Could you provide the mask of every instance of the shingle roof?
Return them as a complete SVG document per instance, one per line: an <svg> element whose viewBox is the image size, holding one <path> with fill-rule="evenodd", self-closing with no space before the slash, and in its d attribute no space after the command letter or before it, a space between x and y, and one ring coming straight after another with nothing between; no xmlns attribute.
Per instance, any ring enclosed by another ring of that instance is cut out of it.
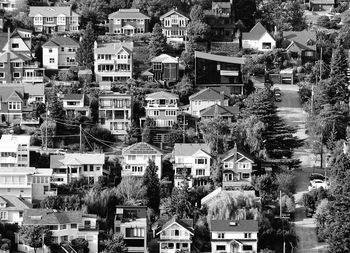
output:
<svg viewBox="0 0 350 253"><path fill-rule="evenodd" d="M178 59L167 54L162 54L160 55L155 57L151 59L151 62L155 62L170 63L177 63L179 62Z"/></svg>
<svg viewBox="0 0 350 253"><path fill-rule="evenodd" d="M215 231L223 232L227 231L228 232L232 231L243 232L258 232L258 221L256 220L212 220L211 219L210 224L211 231ZM230 223L233 224L234 221L237 225L230 225Z"/></svg>
<svg viewBox="0 0 350 253"><path fill-rule="evenodd" d="M162 231L164 230L172 224L175 223L179 224L181 226L187 230L191 233L193 234L194 233L193 224L193 220L191 219L179 219L175 216L168 220L157 233L158 234Z"/></svg>
<svg viewBox="0 0 350 253"><path fill-rule="evenodd" d="M127 147L122 150L122 155L135 154L146 154L144 155L151 154L156 154L160 155L164 154L157 148L145 142L139 142Z"/></svg>
<svg viewBox="0 0 350 253"><path fill-rule="evenodd" d="M244 157L245 157L254 162L254 157L251 155L239 149L237 149L237 160L239 160ZM226 160L227 159L228 159L233 156L235 151L233 147L232 149L231 149L224 154L222 156L222 161Z"/></svg>
<svg viewBox="0 0 350 253"><path fill-rule="evenodd" d="M45 89L45 84L43 83L27 83L23 85L25 93L28 93L30 95L44 95Z"/></svg>
<svg viewBox="0 0 350 253"><path fill-rule="evenodd" d="M304 31L287 31L283 32L283 36L284 40L282 43L282 47L287 49L293 45L293 41L295 45L301 49L306 50L311 50L315 51L316 49L316 33L312 31L302 30ZM307 45L309 40L310 41L311 41L313 45Z"/></svg>
<svg viewBox="0 0 350 253"><path fill-rule="evenodd" d="M72 223L77 223L77 224L82 222L82 217L84 216L82 211L58 211L50 209L28 209L24 211L23 222L24 225L56 225Z"/></svg>
<svg viewBox="0 0 350 253"><path fill-rule="evenodd" d="M22 98L23 98L24 90L23 86L13 86L15 87L7 86L1 86L0 84L0 101L6 101L16 93L15 95L20 96Z"/></svg>
<svg viewBox="0 0 350 253"><path fill-rule="evenodd" d="M29 203L27 203L23 200L15 196L5 195L1 195L0 197L1 203L5 203L7 205L4 208L0 207L0 210L13 211L23 211L23 210L31 208Z"/></svg>
<svg viewBox="0 0 350 253"><path fill-rule="evenodd" d="M148 16L140 12L139 9L119 9L118 11L113 13L109 14L108 19L151 19Z"/></svg>
<svg viewBox="0 0 350 253"><path fill-rule="evenodd" d="M335 4L335 0L310 0L311 3L316 4L322 4L320 5L325 4L330 5L330 4L334 5Z"/></svg>
<svg viewBox="0 0 350 253"><path fill-rule="evenodd" d="M234 116L238 114L239 112L239 107L237 106L223 106L216 104L214 105L213 105L200 111L201 118L202 117L206 117L225 116L230 115Z"/></svg>
<svg viewBox="0 0 350 253"><path fill-rule="evenodd" d="M177 94L175 94L163 91L158 91L160 92L150 93L152 94L147 94L145 99L147 100L152 99L177 99L178 101L179 97Z"/></svg>
<svg viewBox="0 0 350 253"><path fill-rule="evenodd" d="M67 46L79 46L79 43L75 40L71 38L62 36L57 36L55 37L54 37L43 45L43 47L50 47Z"/></svg>
<svg viewBox="0 0 350 253"><path fill-rule="evenodd" d="M188 20L189 20L189 18L187 14L183 12L178 10L173 9L169 11L161 16L160 15L160 20L161 20L169 16L170 15L174 14L172 13L177 13L178 15L183 16Z"/></svg>
<svg viewBox="0 0 350 253"><path fill-rule="evenodd" d="M133 43L131 42L116 42L112 43L107 43L99 44L98 43L97 48L94 49L94 52L98 54L114 54L118 52L122 49L123 49L129 53L130 54L132 54L133 48Z"/></svg>
<svg viewBox="0 0 350 253"><path fill-rule="evenodd" d="M175 143L173 153L176 156L191 156L197 152L197 151L201 150L209 154L210 154L211 150L209 144L203 143Z"/></svg>
<svg viewBox="0 0 350 253"><path fill-rule="evenodd" d="M223 62L230 63L239 64L243 65L245 62L245 58L239 57L226 56L218 55L207 53L196 51L195 52L195 57L198 58L215 61L219 62Z"/></svg>
<svg viewBox="0 0 350 253"><path fill-rule="evenodd" d="M3 49L7 43L8 41L8 34L4 32L0 32L0 50L4 50Z"/></svg>
<svg viewBox="0 0 350 253"><path fill-rule="evenodd" d="M1 54L0 55L0 62L7 62L7 54L10 53L10 60L13 61L24 62L32 59L28 56L24 54L18 53L20 52L14 52L12 51L8 52L6 51Z"/></svg>
<svg viewBox="0 0 350 253"><path fill-rule="evenodd" d="M231 3L229 2L214 2L213 0L212 5L212 9L219 8L231 8Z"/></svg>
<svg viewBox="0 0 350 253"><path fill-rule="evenodd" d="M84 94L74 94L70 93L72 94L65 94L63 100L82 100L84 96Z"/></svg>
<svg viewBox="0 0 350 253"><path fill-rule="evenodd" d="M89 154L71 153L67 153L63 155L51 155L50 158L50 168L56 168L65 167L68 165L66 164L74 163L78 161L80 165L89 164L101 164L101 165L105 163L105 154Z"/></svg>
<svg viewBox="0 0 350 253"><path fill-rule="evenodd" d="M242 35L242 40L259 40L265 33L269 33L268 32L264 26L259 22L248 32L243 32Z"/></svg>
<svg viewBox="0 0 350 253"><path fill-rule="evenodd" d="M33 17L39 14L43 16L44 17L57 17L57 16L62 14L66 16L67 17L72 16L73 13L70 6L64 6L60 7L54 6L30 6L29 17Z"/></svg>
<svg viewBox="0 0 350 253"><path fill-rule="evenodd" d="M198 92L194 94L189 97L189 100L202 100L213 101L220 100L221 98L221 92L214 88L205 88L207 89L203 89ZM228 94L224 92L224 99L228 99L230 98Z"/></svg>

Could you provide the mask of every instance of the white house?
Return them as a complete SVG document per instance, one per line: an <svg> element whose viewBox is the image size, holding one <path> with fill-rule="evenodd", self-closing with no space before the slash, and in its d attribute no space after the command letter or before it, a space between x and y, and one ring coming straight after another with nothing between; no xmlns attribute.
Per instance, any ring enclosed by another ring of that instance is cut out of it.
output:
<svg viewBox="0 0 350 253"><path fill-rule="evenodd" d="M158 168L158 171L157 171L159 179L161 178L162 174L162 159L163 153L157 148L145 142L139 142L127 147L122 150L122 155L124 159L122 165L123 169L122 172L122 176L143 176L147 166L149 165L149 160L153 160Z"/></svg>
<svg viewBox="0 0 350 253"><path fill-rule="evenodd" d="M96 82L106 81L117 82L124 82L132 77L133 65L132 63L133 59L133 42L119 42L99 44L95 41L94 48L94 59L95 61L94 66L94 70L96 77Z"/></svg>
<svg viewBox="0 0 350 253"><path fill-rule="evenodd" d="M177 219L175 216L168 221L159 229L157 229L156 235L159 235L159 247L160 253L173 253L182 252L187 253L191 252L192 238L194 234L193 224L193 220L189 219Z"/></svg>
<svg viewBox="0 0 350 253"><path fill-rule="evenodd" d="M276 42L272 35L270 35L270 34L260 22L258 22L250 31L245 33L244 31L242 34L242 47L245 49L252 49L260 51L266 51L271 50L276 47Z"/></svg>
<svg viewBox="0 0 350 253"><path fill-rule="evenodd" d="M185 179L188 183L190 188L194 184L201 184L200 178L206 177L210 177L210 168L212 161L211 150L208 144L202 143L176 143L173 150L172 154L173 162L173 169L175 170L174 183L175 187L181 186L181 185ZM195 182L196 179L198 183Z"/></svg>
<svg viewBox="0 0 350 253"><path fill-rule="evenodd" d="M23 54L29 57L32 55L31 50L32 31L27 29L20 28L16 28L10 35L7 42L5 44L1 44L5 46L3 46L2 51L7 51L5 50L9 49L13 52L15 52Z"/></svg>
<svg viewBox="0 0 350 253"><path fill-rule="evenodd" d="M229 95L226 94L224 90L220 91L214 88L205 88L194 94L189 97L190 104L189 109L189 113L194 116L201 117L200 112L205 109L217 104L221 106L228 106L229 104Z"/></svg>
<svg viewBox="0 0 350 253"><path fill-rule="evenodd" d="M23 216L24 210L31 208L31 206L28 202L21 198L15 196L7 195L1 195L0 198L0 218L1 222L10 223L15 223L19 225L21 225L23 221Z"/></svg>
<svg viewBox="0 0 350 253"><path fill-rule="evenodd" d="M187 37L187 32L186 28L189 22L189 19L186 14L183 13L179 11L180 10L173 9L161 16L160 15L160 20L162 23L162 30L163 34L167 37L167 41L181 42L185 41L186 35Z"/></svg>
<svg viewBox="0 0 350 253"><path fill-rule="evenodd" d="M83 94L65 94L63 100L63 109L68 117L72 117L73 118L78 116L79 114L85 116L89 116L89 112L90 110L89 106L85 105L85 95Z"/></svg>
<svg viewBox="0 0 350 253"><path fill-rule="evenodd" d="M212 253L233 252L248 253L257 252L258 232L258 220L210 220L211 240L211 245Z"/></svg>
<svg viewBox="0 0 350 253"><path fill-rule="evenodd" d="M5 135L5 134L1 136L0 143L0 167L29 167L29 157L30 139L30 135Z"/></svg>
<svg viewBox="0 0 350 253"><path fill-rule="evenodd" d="M69 183L74 180L84 177L88 178L89 184L94 184L92 183L97 182L99 177L110 174L104 168L105 158L105 154L96 154L84 153L86 154L78 153L67 153L63 155L50 155L50 168L53 169L53 175L52 180L57 184L65 184Z"/></svg>
<svg viewBox="0 0 350 253"><path fill-rule="evenodd" d="M47 69L68 69L73 66L77 66L76 57L76 52L79 47L79 43L72 38L60 36L56 36L47 42L42 46L43 50L42 58L43 66Z"/></svg>
<svg viewBox="0 0 350 253"><path fill-rule="evenodd" d="M99 228L97 222L97 216L92 214L86 214L81 211L60 211L49 209L28 209L24 211L23 224L26 225L38 225L49 226L52 233L52 243L57 244L64 248L69 247L66 243L78 238L82 238L88 241L89 252L94 253L98 253L98 240ZM24 244L20 237L19 239L18 250L22 252L34 252L33 248ZM46 253L50 252L49 248L44 247L44 250L40 249L37 251ZM59 244L63 242L63 246Z"/></svg>

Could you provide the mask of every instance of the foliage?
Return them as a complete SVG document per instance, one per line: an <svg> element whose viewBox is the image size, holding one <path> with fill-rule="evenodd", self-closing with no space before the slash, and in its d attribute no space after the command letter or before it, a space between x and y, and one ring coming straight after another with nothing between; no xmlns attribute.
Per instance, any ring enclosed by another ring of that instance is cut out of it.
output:
<svg viewBox="0 0 350 253"><path fill-rule="evenodd" d="M259 195L261 198L262 205L268 204L273 202L277 197L277 192L278 186L274 178L269 175L266 174L253 178L253 185L258 192L259 190Z"/></svg>
<svg viewBox="0 0 350 253"><path fill-rule="evenodd" d="M174 91L179 95L179 99L181 103L188 104L189 102L189 95L190 97L193 93L193 86L189 76L185 75L186 76L183 76L180 82L179 82L175 85L175 89Z"/></svg>
<svg viewBox="0 0 350 253"><path fill-rule="evenodd" d="M278 192L281 191L283 192L281 193L288 194L292 193L294 194L296 190L296 180L295 176L292 172L286 171L276 174L276 182L278 186Z"/></svg>
<svg viewBox="0 0 350 253"><path fill-rule="evenodd" d="M89 22L86 27L81 40L79 44L79 47L76 53L76 61L78 62L79 66L82 66L89 69L92 69L94 61L94 50L92 50L94 47L94 43L96 40L96 36L95 31L91 22ZM94 0L90 0L93 1L99 2L100 1Z"/></svg>
<svg viewBox="0 0 350 253"><path fill-rule="evenodd" d="M33 248L34 248L34 252L37 252L37 249L41 247L44 243L46 246L50 246L52 241L52 233L49 228L43 226L25 225L24 225L20 228L19 233L20 237L24 242L27 245Z"/></svg>
<svg viewBox="0 0 350 253"><path fill-rule="evenodd" d="M94 97L91 100L90 105L91 117L92 121L94 124L98 123L99 117L99 106L98 99Z"/></svg>
<svg viewBox="0 0 350 253"><path fill-rule="evenodd" d="M241 21L248 30L250 30L255 24L256 15L257 11L257 5L255 0L236 0L235 3L235 20L237 21Z"/></svg>
<svg viewBox="0 0 350 253"><path fill-rule="evenodd" d="M74 250L78 253L89 253L89 250L88 245L89 245L88 241L83 238L76 238L71 241L70 244Z"/></svg>
<svg viewBox="0 0 350 253"><path fill-rule="evenodd" d="M74 195L63 196L59 195L55 196L48 196L41 201L40 204L41 208L48 209L64 210L67 211L72 210L76 211L77 210L81 210L83 203L82 199L79 195L73 194Z"/></svg>
<svg viewBox="0 0 350 253"><path fill-rule="evenodd" d="M329 17L324 15L325 16L320 16L317 20L317 24L322 27L326 28L330 28L330 19Z"/></svg>
<svg viewBox="0 0 350 253"><path fill-rule="evenodd" d="M84 202L87 208L88 213L91 213L99 215L101 217L105 217L108 219L111 215L114 210L115 206L115 205L119 203L118 194L115 190L114 188L107 188L103 189L99 184L95 184L86 194L84 197Z"/></svg>
<svg viewBox="0 0 350 253"><path fill-rule="evenodd" d="M173 216L176 215L180 218L186 218L193 217L193 208L190 202L189 201L189 194L186 186L181 186L183 187L174 187L170 198L166 198L168 199L162 201L162 209L168 214Z"/></svg>
<svg viewBox="0 0 350 253"><path fill-rule="evenodd" d="M56 134L56 129L57 127L55 122L51 120L46 120L41 124L40 129L41 133L42 145L47 145L47 147L53 147L54 145L54 138Z"/></svg>
<svg viewBox="0 0 350 253"><path fill-rule="evenodd" d="M106 248L101 252L105 253L127 253L128 251L128 249L124 241L124 238L122 234L118 233L117 233L115 234L114 234L112 239L107 240L106 244Z"/></svg>
<svg viewBox="0 0 350 253"><path fill-rule="evenodd" d="M194 228L194 233L193 242L196 248L202 252L209 252L210 246L210 232L209 227L207 221L205 217L200 217L197 221Z"/></svg>
<svg viewBox="0 0 350 253"><path fill-rule="evenodd" d="M121 199L124 205L138 205L147 204L145 198L147 191L146 187L142 185L142 180L136 177L128 176L124 177L123 177L119 185L117 186L116 191L117 196Z"/></svg>
<svg viewBox="0 0 350 253"><path fill-rule="evenodd" d="M167 42L166 38L162 32L161 26L158 23L154 26L148 47L149 51L149 59L151 59L163 53L166 53L167 49Z"/></svg>
<svg viewBox="0 0 350 253"><path fill-rule="evenodd" d="M159 208L160 200L160 185L159 178L157 172L159 168L156 166L154 161L153 160L149 160L143 178L143 185L146 189L146 197L148 201L148 207L152 209L156 212L158 212Z"/></svg>
<svg viewBox="0 0 350 253"><path fill-rule="evenodd" d="M115 138L112 134L110 130L103 128L99 126L91 126L93 127L86 129L87 134L88 132L87 137L90 143L92 143L96 146L101 148L105 148L112 145L112 144L115 140Z"/></svg>
<svg viewBox="0 0 350 253"><path fill-rule="evenodd" d="M202 7L199 5L194 5L191 10L190 14L190 18L191 20L187 26L187 32L188 40L194 42L200 41L205 39L209 32L210 28L204 21L204 13Z"/></svg>

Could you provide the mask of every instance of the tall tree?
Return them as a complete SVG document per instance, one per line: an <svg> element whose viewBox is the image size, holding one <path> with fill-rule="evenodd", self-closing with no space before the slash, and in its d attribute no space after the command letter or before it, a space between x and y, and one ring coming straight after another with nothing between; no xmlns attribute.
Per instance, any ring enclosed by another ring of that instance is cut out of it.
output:
<svg viewBox="0 0 350 253"><path fill-rule="evenodd" d="M122 234L118 233L117 233L115 234L114 234L112 239L109 239L106 243L106 247L103 251L102 253L127 253L128 251L128 249L124 241L124 238Z"/></svg>
<svg viewBox="0 0 350 253"><path fill-rule="evenodd" d="M191 10L190 14L190 18L191 20L187 26L187 30L188 40L194 42L205 39L209 32L210 28L204 21L204 13L202 7L199 5L194 5Z"/></svg>
<svg viewBox="0 0 350 253"><path fill-rule="evenodd" d="M347 74L348 64L343 45L343 42L340 38L337 42L336 48L334 51L331 63L331 76L334 77L342 78L346 78Z"/></svg>
<svg viewBox="0 0 350 253"><path fill-rule="evenodd" d="M93 51L94 45L95 40L96 41L97 37L94 30L92 22L89 22L86 27L83 34L82 38L79 44L79 47L76 53L76 58L79 65L89 69L92 69L94 62L94 49Z"/></svg>
<svg viewBox="0 0 350 253"><path fill-rule="evenodd" d="M116 191L118 197L122 199L123 203L123 204L130 205L134 205L147 204L145 199L146 193L146 189L143 185L141 180L139 178L130 176L125 176L121 181L119 185L117 186Z"/></svg>
<svg viewBox="0 0 350 253"><path fill-rule="evenodd" d="M160 198L160 183L159 178L157 172L159 168L156 166L154 160L149 160L148 165L146 168L143 178L143 184L146 189L146 196L148 200L148 207L153 209L156 212L160 211L159 210Z"/></svg>
<svg viewBox="0 0 350 253"><path fill-rule="evenodd" d="M163 33L162 32L161 26L157 23L154 27L152 33L148 47L149 51L149 59L155 58L154 57L166 52L167 48L167 40Z"/></svg>
<svg viewBox="0 0 350 253"><path fill-rule="evenodd" d="M52 233L49 228L43 226L25 225L24 225L20 228L19 233L20 237L25 243L27 245L33 248L35 253L37 252L37 249L42 247L43 245L50 246L52 241Z"/></svg>

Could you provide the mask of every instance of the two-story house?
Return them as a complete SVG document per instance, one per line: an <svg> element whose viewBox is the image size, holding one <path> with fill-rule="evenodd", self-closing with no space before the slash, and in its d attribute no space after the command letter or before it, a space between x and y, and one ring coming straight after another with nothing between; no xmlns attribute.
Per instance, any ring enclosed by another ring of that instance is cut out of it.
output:
<svg viewBox="0 0 350 253"><path fill-rule="evenodd" d="M18 7L23 7L18 5L22 3L21 2L17 0L1 0L0 3L0 9L6 11L6 12L10 12L14 11L18 9Z"/></svg>
<svg viewBox="0 0 350 253"><path fill-rule="evenodd" d="M43 66L47 69L68 69L73 66L77 66L76 57L76 52L79 47L79 43L72 38L60 36L56 36L47 42L42 46L43 50L42 58Z"/></svg>
<svg viewBox="0 0 350 253"><path fill-rule="evenodd" d="M160 15L160 20L162 23L162 30L163 34L167 37L167 41L182 42L186 40L187 32L186 28L189 22L189 19L187 15L179 11L180 10L173 9L161 16Z"/></svg>
<svg viewBox="0 0 350 253"><path fill-rule="evenodd" d="M82 177L86 177L91 185L92 184L98 181L98 178L109 174L109 172L104 169L105 159L105 154L77 153L66 153L62 155L50 155L50 167L53 171L53 176L52 180L57 184L66 184L78 179Z"/></svg>
<svg viewBox="0 0 350 253"><path fill-rule="evenodd" d="M199 185L205 183L199 179L206 177L206 178L210 177L210 167L212 163L212 159L210 145L203 143L175 143L173 151L172 150L173 167L175 175L174 178L174 185L177 187L182 186L183 182L187 182L188 186L191 187L194 185Z"/></svg>
<svg viewBox="0 0 350 253"><path fill-rule="evenodd" d="M236 105L232 106L222 106L218 104L216 104L211 106L200 111L201 120L209 120L217 118L220 118L230 123L235 121L237 118L238 113L239 115L239 106Z"/></svg>
<svg viewBox="0 0 350 253"><path fill-rule="evenodd" d="M5 134L1 136L0 143L0 168L5 167L29 167L30 162L29 158L30 140L30 135L7 135Z"/></svg>
<svg viewBox="0 0 350 253"><path fill-rule="evenodd" d="M245 49L253 49L259 51L266 51L274 49L276 46L276 41L274 38L259 21L249 32L243 32L242 35L242 48Z"/></svg>
<svg viewBox="0 0 350 253"><path fill-rule="evenodd" d="M155 226L152 228L154 234L159 235L159 253L175 253L180 252L187 253L191 252L192 238L194 234L193 223L193 219L178 219L177 217L173 217L166 222L161 226Z"/></svg>
<svg viewBox="0 0 350 253"><path fill-rule="evenodd" d="M166 54L162 54L160 55L155 57L151 59L153 79L156 81L165 81L171 83L175 82L179 80L179 58L177 57L173 57Z"/></svg>
<svg viewBox="0 0 350 253"><path fill-rule="evenodd" d="M104 91L99 94L99 121L101 126L106 129L110 130L112 134L117 136L123 139L127 133L128 128L131 126L132 108L132 95L125 93L121 93L109 91Z"/></svg>
<svg viewBox="0 0 350 253"><path fill-rule="evenodd" d="M258 220L210 220L211 240L211 245L212 253L235 252L246 253L250 253L257 252L258 234Z"/></svg>
<svg viewBox="0 0 350 253"><path fill-rule="evenodd" d="M132 65L133 58L132 54L133 50L133 43L125 42L119 42L99 44L95 42L94 49L94 58L95 62L94 67L96 78L96 82L106 81L117 82L124 82L132 77L133 63Z"/></svg>
<svg viewBox="0 0 350 253"><path fill-rule="evenodd" d="M89 112L90 110L89 106L85 104L85 95L83 94L66 94L62 100L63 102L63 111L64 109L66 115L70 118L74 118L78 116L79 115L85 116L89 116Z"/></svg>
<svg viewBox="0 0 350 253"><path fill-rule="evenodd" d="M30 6L29 12L29 16L33 22L35 32L52 33L54 32L77 31L79 30L79 15L73 11L71 6Z"/></svg>
<svg viewBox="0 0 350 253"><path fill-rule="evenodd" d="M254 161L252 157L237 149L236 144L233 149L230 150L222 156L223 170L223 188L239 188L245 185L251 185L252 175L253 170L254 172Z"/></svg>
<svg viewBox="0 0 350 253"><path fill-rule="evenodd" d="M52 243L59 245L64 248L63 252L73 252L69 246L68 243L74 239L79 238L85 239L88 243L89 252L98 252L98 241L99 227L97 221L97 216L92 214L86 214L81 211L61 211L49 209L28 209L24 211L23 225L44 226L48 226L52 234ZM18 250L22 252L33 252L33 248L23 242L19 236ZM49 253L50 249L44 247L44 249L40 248L40 252Z"/></svg>
<svg viewBox="0 0 350 253"><path fill-rule="evenodd" d="M31 49L32 45L32 31L27 29L20 28L16 28L10 35L10 37L6 42L1 49L3 52L9 49L14 52L26 55L26 56L31 57L32 55ZM1 37L5 38L5 33L0 34L4 36ZM9 34L9 30L8 28L8 32Z"/></svg>
<svg viewBox="0 0 350 253"><path fill-rule="evenodd" d="M145 142L139 142L127 147L125 147L122 151L123 160L122 165L123 168L122 173L122 177L127 176L143 176L148 165L150 160L154 161L158 169L157 173L160 180L161 179L162 173L162 160L163 152L157 148Z"/></svg>
<svg viewBox="0 0 350 253"><path fill-rule="evenodd" d="M229 93L239 95L243 94L243 89L244 85L243 80L242 68L245 63L245 59L240 57L235 57L218 55L207 53L195 51L195 87L201 88L210 87L217 87L229 89Z"/></svg>
<svg viewBox="0 0 350 253"><path fill-rule="evenodd" d="M124 241L130 253L140 253L147 252L147 234L148 230L147 219L147 206L116 206L116 213L114 223L114 233L122 233L124 236Z"/></svg>
<svg viewBox="0 0 350 253"><path fill-rule="evenodd" d="M1 195L0 198L0 218L1 222L8 223L12 223L16 224L21 225L23 221L23 216L24 210L31 208L31 207L30 203L29 203L23 199L15 196L7 195Z"/></svg>
<svg viewBox="0 0 350 253"><path fill-rule="evenodd" d="M149 23L150 17L146 16L145 14L141 13L139 9L119 9L118 11L113 13L109 14L108 18L109 22L108 29L109 27L109 33L116 34L121 34L129 36L133 36L135 34L140 34L149 32Z"/></svg>

